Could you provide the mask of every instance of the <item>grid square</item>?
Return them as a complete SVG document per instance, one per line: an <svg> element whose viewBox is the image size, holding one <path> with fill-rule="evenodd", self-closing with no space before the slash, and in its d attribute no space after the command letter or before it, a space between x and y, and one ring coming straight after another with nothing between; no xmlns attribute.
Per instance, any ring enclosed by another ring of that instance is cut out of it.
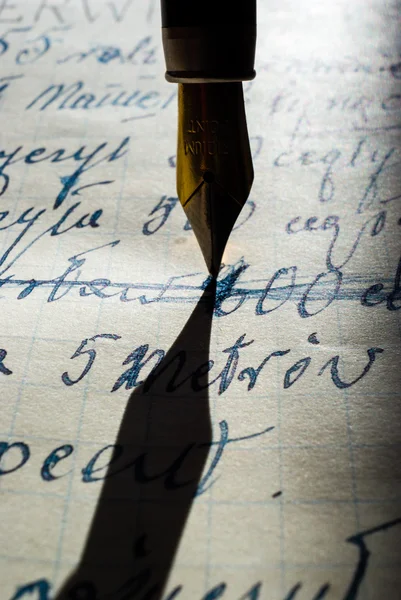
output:
<svg viewBox="0 0 401 600"><path fill-rule="evenodd" d="M13 501L7 504L7 515L0 529L0 542L2 547L7 549L7 555L17 558L31 559L32 549L36 549L35 554L43 560L53 561L58 548L58 540L54 533L58 528L63 512L64 500L52 497L42 497L40 502L33 502L29 496L17 494L13 496ZM13 529L13 536L10 535L10 522ZM27 540L25 544L21 544L21 539Z"/></svg>
<svg viewBox="0 0 401 600"><path fill-rule="evenodd" d="M285 553L286 561L306 567L311 564L318 565L330 565L338 563L353 565L355 553L351 545L346 542L349 532L355 530L355 513L353 504L312 502L304 505L294 504L285 506L284 534L285 538Z"/></svg>
<svg viewBox="0 0 401 600"><path fill-rule="evenodd" d="M274 396L257 396L246 398L232 396L228 394L216 398L214 405L212 396L211 403L214 407L213 416L215 424L224 421L228 423L228 438L239 442L232 442L227 448L255 449L266 447L277 447L279 430L277 425L278 417L277 400ZM214 441L220 440L220 434L217 424L214 428Z"/></svg>
<svg viewBox="0 0 401 600"><path fill-rule="evenodd" d="M283 396L282 406L281 437L283 445L332 445L337 448L348 444L348 435L346 423L346 413L342 395L336 394L327 394L317 395L313 392L302 396L289 392L287 396ZM320 415L324 418L317 419L316 415ZM294 431L298 432L294 440Z"/></svg>
<svg viewBox="0 0 401 600"><path fill-rule="evenodd" d="M13 432L15 436L23 436L49 437L49 425L43 414L51 415L52 423L51 436L57 439L66 439L74 442L75 435L80 419L83 396L82 391L71 388L67 388L61 383L51 386L44 385L40 387L26 384L21 392L16 413Z"/></svg>
<svg viewBox="0 0 401 600"><path fill-rule="evenodd" d="M353 395L349 402L349 418L352 431L352 441L354 445L368 446L372 444L386 446L400 444L400 438L401 406L397 395L377 395L373 394L368 396L362 393L361 395Z"/></svg>
<svg viewBox="0 0 401 600"><path fill-rule="evenodd" d="M286 501L322 501L326 500L335 501L353 501L352 472L349 463L349 449L345 447L325 447L315 448L284 449L282 455L283 487Z"/></svg>
<svg viewBox="0 0 401 600"><path fill-rule="evenodd" d="M231 565L254 567L266 565L278 565L280 561L278 550L280 543L279 505L275 506L253 506L250 512L248 504L238 505L214 505L211 524L213 535L210 544L210 560L216 569L220 566L222 556L226 556L228 548L229 561ZM235 527L235 536L232 535Z"/></svg>
<svg viewBox="0 0 401 600"><path fill-rule="evenodd" d="M277 449L270 450L261 448L257 450L241 448L227 449L225 453L219 481L213 488L213 501L228 501L239 497L243 503L250 503L250 511L254 510L254 503L265 502L272 499L272 494L280 488L279 465L279 453ZM254 477L255 468L258 472L258 478Z"/></svg>
<svg viewBox="0 0 401 600"><path fill-rule="evenodd" d="M358 500L394 500L400 497L401 493L401 465L399 459L399 447L377 446L356 448L354 452L355 480Z"/></svg>

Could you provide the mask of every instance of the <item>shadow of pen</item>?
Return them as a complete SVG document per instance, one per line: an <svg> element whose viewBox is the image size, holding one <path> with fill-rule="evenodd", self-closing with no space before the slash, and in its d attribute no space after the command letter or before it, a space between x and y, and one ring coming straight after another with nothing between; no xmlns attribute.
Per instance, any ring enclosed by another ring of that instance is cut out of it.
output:
<svg viewBox="0 0 401 600"><path fill-rule="evenodd" d="M212 435L209 409L207 368L200 370L199 366L208 364L211 327L215 297L215 281L206 289L184 328L168 352L146 379L133 392L127 405L108 468L104 483L79 564L57 595L55 600L157 600L161 599L193 501L199 485L209 452ZM92 469L92 477L100 473L100 468ZM192 377L194 372L198 373L195 386Z"/></svg>

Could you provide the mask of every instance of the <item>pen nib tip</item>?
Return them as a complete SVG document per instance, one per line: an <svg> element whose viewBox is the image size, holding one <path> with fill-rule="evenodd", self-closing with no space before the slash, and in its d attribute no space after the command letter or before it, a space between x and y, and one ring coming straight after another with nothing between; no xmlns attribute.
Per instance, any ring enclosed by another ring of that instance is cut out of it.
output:
<svg viewBox="0 0 401 600"><path fill-rule="evenodd" d="M231 232L242 207L238 202L215 181L208 181L206 177L184 209L196 236L204 257L209 272L214 278L218 276L224 251Z"/></svg>

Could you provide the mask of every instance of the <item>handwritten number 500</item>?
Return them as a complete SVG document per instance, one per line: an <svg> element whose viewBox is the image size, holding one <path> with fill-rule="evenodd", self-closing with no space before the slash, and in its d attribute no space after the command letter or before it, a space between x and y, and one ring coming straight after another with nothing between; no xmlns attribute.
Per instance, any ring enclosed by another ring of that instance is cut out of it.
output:
<svg viewBox="0 0 401 600"><path fill-rule="evenodd" d="M85 377L90 370L96 357L96 350L92 348L84 349L87 346L88 342L95 342L98 338L115 340L121 339L121 336L114 334L99 334L87 339L82 340L80 345L71 357L71 359L74 359L85 354L89 356L87 358L87 363L84 369L78 378L75 379L71 379L67 371L62 374L62 380L65 385L71 386L77 383Z"/></svg>

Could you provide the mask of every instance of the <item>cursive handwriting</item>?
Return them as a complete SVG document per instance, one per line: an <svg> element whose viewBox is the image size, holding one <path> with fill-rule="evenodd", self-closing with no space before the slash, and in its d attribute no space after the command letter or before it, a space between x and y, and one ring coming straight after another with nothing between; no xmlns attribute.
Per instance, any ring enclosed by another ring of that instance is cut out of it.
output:
<svg viewBox="0 0 401 600"><path fill-rule="evenodd" d="M368 547L369 540L377 534L383 534L401 524L401 517L391 521L385 522L369 529L361 531L347 538L346 542L355 545L358 549L358 558L348 586L341 600L362 600L362 585L369 572L369 568L371 561L371 553ZM36 595L33 600L51 600L51 586L49 580L41 579L18 587L11 600L31 599L34 592ZM135 597L131 594L144 593L151 579L151 571L147 569L140 572L134 577L129 580L113 594L109 596L111 600L116 600L121 597L121 589L128 595L124 597ZM72 589L70 594L71 600L78 600L82 598L89 600L99 600L95 585L90 582L83 582ZM263 585L260 581L253 584L243 595L239 596L237 600L273 600L269 591L264 595ZM221 582L205 594L200 600L215 600L225 597L225 592L230 590L229 584ZM302 587L302 582L298 582L290 590L282 600L297 600ZM310 600L324 600L330 591L331 587L330 583L325 583ZM184 590L181 584L166 595L164 600L174 600L184 598L181 594Z"/></svg>
<svg viewBox="0 0 401 600"><path fill-rule="evenodd" d="M177 90L162 92L152 89L142 89L137 87L128 90L119 83L108 83L101 89L90 88L83 80L67 83L51 84L26 105L26 110L34 109L44 111L51 107L57 110L95 110L112 107L126 109L133 108L137 109L135 114L129 118L153 116L156 109L165 110L177 96Z"/></svg>
<svg viewBox="0 0 401 600"><path fill-rule="evenodd" d="M282 308L286 303L293 302L300 318L309 318L321 313L337 301L356 301L369 308L383 304L390 310L398 310L399 306L394 303L401 299L400 268L397 263L395 277L384 277L377 283L378 276L366 275L345 276L340 268L332 264L332 254L339 234L338 223L331 219L332 237L326 258L331 268L309 278L302 277L296 265L282 267L263 279L244 281L243 276L251 267L242 257L235 265L222 266L218 281L214 313L216 317L225 317L241 309L245 302L255 302L254 315L259 316L269 315ZM103 277L89 280L82 276L82 270L89 258L106 247L112 248L119 244L118 240L93 248L70 257L62 273L51 279L19 278L14 275L2 276L41 236L65 233L72 228L95 227L102 213L95 211L91 217L87 214L65 229L60 228L64 222L80 204L71 206L55 224L41 232L34 240L22 248L0 272L0 288L4 291L16 289L18 300L23 300L36 291L42 290L47 292L47 302L56 302L76 290L80 298L94 296L101 300L117 298L124 303L137 301L143 306L155 303L196 303L211 279L209 275L205 280L199 272L169 278L165 283L119 282ZM348 265L363 238L375 237L382 228L383 217L377 217L362 226L345 260ZM0 260L0 265L4 263L10 253L22 239L20 234ZM30 217L24 213L18 221L26 227L39 216ZM201 283L194 283L194 278L201 278Z"/></svg>
<svg viewBox="0 0 401 600"><path fill-rule="evenodd" d="M45 162L56 164L78 164L71 175L60 177L62 187L55 200L54 208L58 208L64 201L69 193L78 183L85 173L105 163L110 163L120 159L126 154L130 139L126 137L112 151L108 151L109 142L103 142L90 151L85 145L73 151L68 151L64 148L55 149L49 149L43 146L27 150L22 145L10 150L0 149L0 197L8 190L11 181L10 168L14 165L22 162L30 168L35 165ZM0 222L9 217L9 211L3 211L0 215ZM102 185L113 181L103 181ZM30 212L35 209L32 208L25 212ZM79 190L75 190L75 194L79 194ZM6 229L2 226L1 230Z"/></svg>
<svg viewBox="0 0 401 600"><path fill-rule="evenodd" d="M220 438L214 441L194 444L190 443L182 448L177 448L177 454L172 461L167 463L160 467L158 472L149 467L155 454L160 457L160 450L157 446L152 452L151 448L132 457L132 444L110 444L101 448L93 456L81 469L81 482L85 484L100 482L130 471L137 485L145 485L155 481L160 481L165 490L173 492L193 483L182 478L181 474L189 462L196 459L196 453L208 446L215 450L210 459L210 463L197 487L195 497L201 496L214 485L216 479L212 479L224 456L227 446L262 436L272 431L275 427L271 426L242 437L230 437L228 423L224 420L219 422ZM68 459L75 451L75 446L71 444L64 444L53 449L43 460L39 475L42 482L50 483L64 477L70 473ZM29 461L31 457L31 447L26 441L16 441L11 443L0 441L0 477L6 477L22 469Z"/></svg>
<svg viewBox="0 0 401 600"><path fill-rule="evenodd" d="M187 385L195 393L216 385L219 395L226 392L234 381L247 382L247 392L251 391L255 386L262 372L266 370L273 359L279 360L279 368L284 364L284 374L282 375L283 389L288 389L301 379L311 366L319 359L308 355L294 361L293 352L290 348L278 349L268 353L258 365L251 366L242 364L247 360L245 348L255 345L255 339L246 339L245 333L238 337L233 344L222 350L223 355L227 355L225 364L217 376L215 372L216 359L211 359L195 368L190 374L183 377L187 360L187 353L183 349L160 367L166 356L166 351L159 348L151 350L148 343L139 345L125 359L122 364L129 367L118 378L110 390L115 393L122 387L129 391L143 384L144 392L148 392L166 370L172 369L173 374L165 385L165 391L170 394ZM94 366L97 354L95 347L98 339L117 341L121 339L121 335L106 333L84 339L72 355L71 360L83 357L86 363L81 371L72 376L66 370L60 378L67 387L75 386L86 377ZM339 390L351 387L367 375L375 362L378 354L384 352L382 348L372 347L367 350L368 360L361 372L357 372L349 382L340 377L339 369L340 357L338 354L326 359L314 370L318 377L328 371L332 382ZM320 343L315 333L308 336L308 341L316 350ZM206 375L215 375L211 381L204 382ZM112 370L112 365L109 361L108 370ZM277 376L277 370L274 366L274 375ZM110 359L116 355L115 349ZM344 370L344 364L340 371Z"/></svg>

